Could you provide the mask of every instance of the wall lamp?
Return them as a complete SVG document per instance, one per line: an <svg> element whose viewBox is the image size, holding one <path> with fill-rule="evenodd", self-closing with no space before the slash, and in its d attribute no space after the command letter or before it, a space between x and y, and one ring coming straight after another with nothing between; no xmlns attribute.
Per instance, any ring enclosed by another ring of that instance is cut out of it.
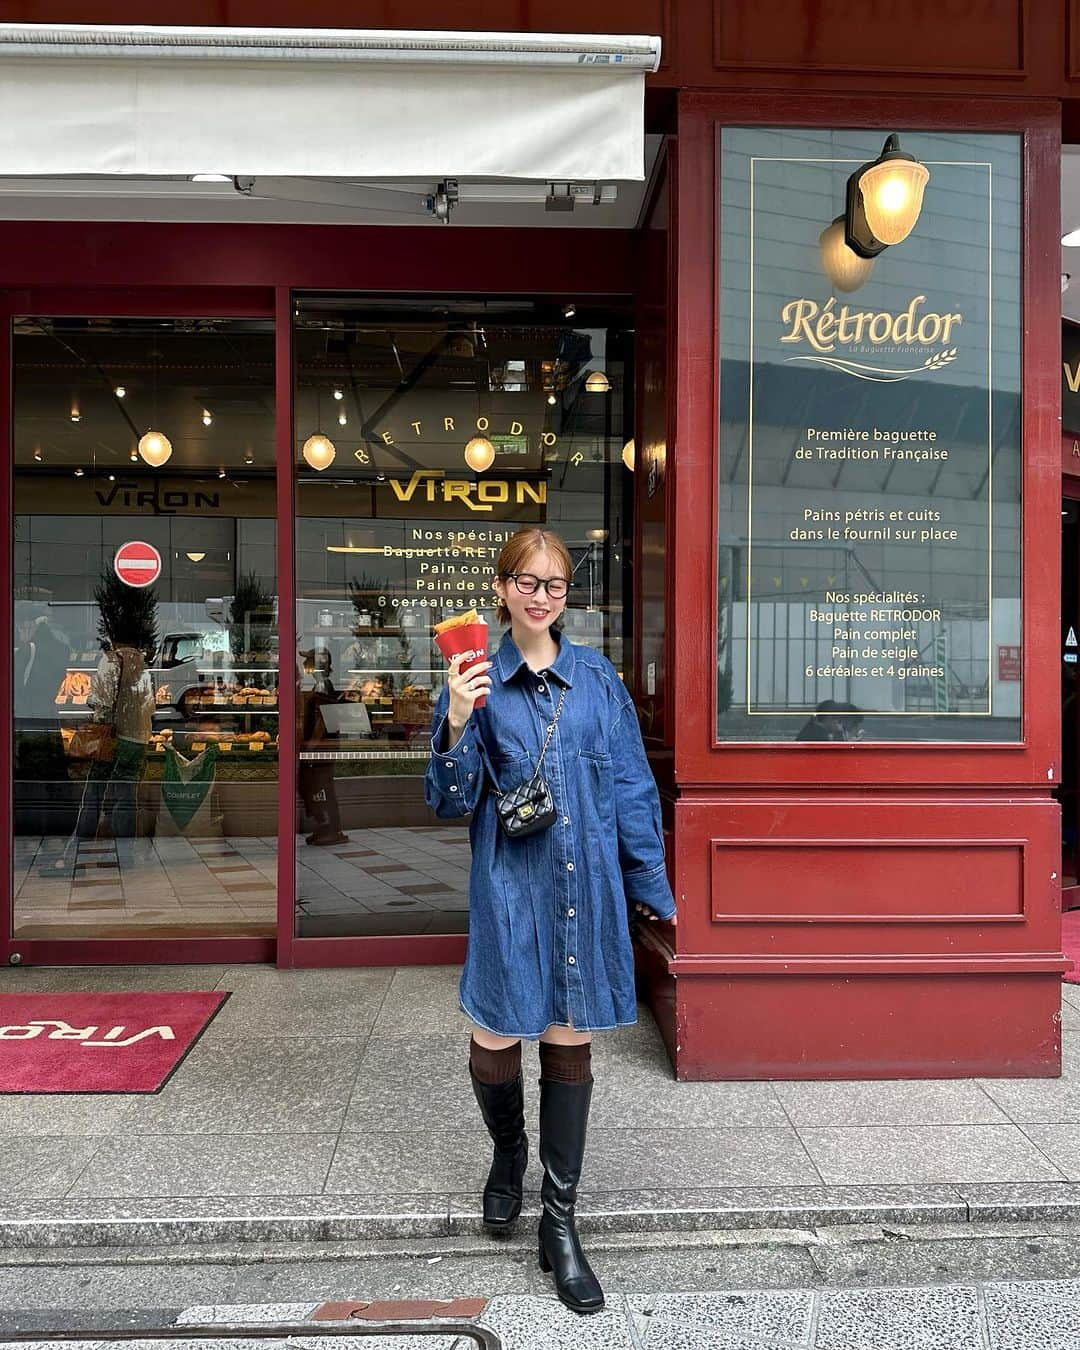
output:
<svg viewBox="0 0 1080 1350"><path fill-rule="evenodd" d="M919 217L925 188L930 178L929 170L912 156L901 150L898 134L890 134L878 158L863 165L850 176L847 182L845 221L845 243L860 258L872 259L889 246L902 242L912 231Z"/></svg>

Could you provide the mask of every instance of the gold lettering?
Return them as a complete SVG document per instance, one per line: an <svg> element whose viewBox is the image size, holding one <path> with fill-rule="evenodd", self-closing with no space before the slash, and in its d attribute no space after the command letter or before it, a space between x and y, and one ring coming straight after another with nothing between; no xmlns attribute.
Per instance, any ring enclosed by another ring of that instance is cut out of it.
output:
<svg viewBox="0 0 1080 1350"><path fill-rule="evenodd" d="M478 432L485 433L488 431L490 424L490 419L484 416L476 418L476 428Z"/></svg>
<svg viewBox="0 0 1080 1350"><path fill-rule="evenodd" d="M1072 370L1067 363L1063 363L1063 368L1068 385L1071 392L1076 393L1080 392L1080 362L1079 361Z"/></svg>
<svg viewBox="0 0 1080 1350"><path fill-rule="evenodd" d="M394 444L392 433L386 430L385 432L381 433L384 443L389 446Z"/></svg>
<svg viewBox="0 0 1080 1350"><path fill-rule="evenodd" d="M519 421L515 420L511 423L510 430L510 434L513 436L519 436L523 433L524 427Z"/></svg>
<svg viewBox="0 0 1080 1350"><path fill-rule="evenodd" d="M867 340L878 346L887 343L933 345L951 342L954 329L963 323L961 313L918 312L927 299L921 294L914 297L902 312L852 310L846 304L837 308L834 296L822 306L805 297L790 301L781 308L780 317L788 329L779 336L782 343L799 343L805 341L816 351L825 353L834 351L838 343L845 345ZM1080 393L1080 367L1078 365L1074 390ZM1067 367L1066 378L1072 380Z"/></svg>
<svg viewBox="0 0 1080 1350"><path fill-rule="evenodd" d="M455 429L453 417L444 417L444 430L452 433Z"/></svg>
<svg viewBox="0 0 1080 1350"><path fill-rule="evenodd" d="M419 421L415 421L410 424L418 437L421 435L422 423Z"/></svg>

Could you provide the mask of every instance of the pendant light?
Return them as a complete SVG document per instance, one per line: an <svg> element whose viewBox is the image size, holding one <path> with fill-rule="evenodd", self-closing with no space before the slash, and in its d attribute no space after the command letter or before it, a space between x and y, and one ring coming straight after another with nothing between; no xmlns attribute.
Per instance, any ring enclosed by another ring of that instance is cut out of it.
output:
<svg viewBox="0 0 1080 1350"><path fill-rule="evenodd" d="M901 150L898 136L894 133L888 137L878 158L860 167L848 178L845 220L846 243L861 257L873 258L886 247L900 243L912 232L920 215L925 188L930 178L929 170L912 156Z"/></svg>
<svg viewBox="0 0 1080 1350"><path fill-rule="evenodd" d="M312 469L321 472L328 468L334 461L336 454L336 448L331 440L325 435L318 433L310 437L305 441L302 451L304 459Z"/></svg>
<svg viewBox="0 0 1080 1350"><path fill-rule="evenodd" d="M855 291L869 279L874 267L874 259L860 256L847 243L845 237L845 221L843 216L839 216L820 234L819 241L822 266L834 289L846 293Z"/></svg>
<svg viewBox="0 0 1080 1350"><path fill-rule="evenodd" d="M633 472L635 468L636 452L635 442L632 437L624 445L622 449L621 456L623 464L629 471Z"/></svg>
<svg viewBox="0 0 1080 1350"><path fill-rule="evenodd" d="M319 430L305 441L302 450L303 458L311 468L319 472L325 471L333 462L336 456L336 448L333 442ZM316 416L317 426L321 428L321 397L318 389L316 389ZM339 396L339 390L335 387L334 392L335 401Z"/></svg>
<svg viewBox="0 0 1080 1350"><path fill-rule="evenodd" d="M495 461L495 448L491 441L485 436L476 436L469 440L464 449L464 459L469 468L475 472L480 473L487 471Z"/></svg>
<svg viewBox="0 0 1080 1350"><path fill-rule="evenodd" d="M152 467L161 467L169 460L173 452L173 447L167 436L156 429L150 428L139 440L138 451L143 460ZM153 373L152 402L153 418L156 422L156 404L157 364L160 354L156 349L153 353L154 361Z"/></svg>
<svg viewBox="0 0 1080 1350"><path fill-rule="evenodd" d="M610 390L610 381L603 370L592 370L585 380L585 387L587 392L597 394L607 394Z"/></svg>

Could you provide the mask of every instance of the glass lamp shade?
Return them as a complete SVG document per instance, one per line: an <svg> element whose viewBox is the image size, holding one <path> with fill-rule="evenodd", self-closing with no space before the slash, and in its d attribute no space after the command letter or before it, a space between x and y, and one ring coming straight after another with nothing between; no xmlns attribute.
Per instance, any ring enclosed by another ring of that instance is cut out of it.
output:
<svg viewBox="0 0 1080 1350"><path fill-rule="evenodd" d="M598 370L594 370L586 377L585 387L588 392L593 393L606 393L610 391L610 382L604 371Z"/></svg>
<svg viewBox="0 0 1080 1350"><path fill-rule="evenodd" d="M843 292L854 292L869 279L874 267L874 259L861 258L846 244L844 216L839 216L822 232L819 238L822 265L835 290Z"/></svg>
<svg viewBox="0 0 1080 1350"><path fill-rule="evenodd" d="M495 449L491 441L481 435L471 439L466 445L464 451L464 459L469 468L476 472L484 472L491 467L495 459Z"/></svg>
<svg viewBox="0 0 1080 1350"><path fill-rule="evenodd" d="M623 463L628 470L633 472L635 468L636 449L634 439L630 438L623 446L621 455Z"/></svg>
<svg viewBox="0 0 1080 1350"><path fill-rule="evenodd" d="M302 450L303 457L310 467L317 471L323 471L331 465L336 455L336 448L329 438L321 434L315 434L307 439L304 444Z"/></svg>
<svg viewBox="0 0 1080 1350"><path fill-rule="evenodd" d="M147 464L153 467L160 467L168 461L173 452L173 448L168 438L161 432L154 430L150 430L142 436L138 444L138 453Z"/></svg>
<svg viewBox="0 0 1080 1350"><path fill-rule="evenodd" d="M871 165L861 174L859 181L867 224L875 238L883 244L892 246L901 242L911 233L919 217L925 189L930 177L929 170L916 160L906 157L886 158Z"/></svg>

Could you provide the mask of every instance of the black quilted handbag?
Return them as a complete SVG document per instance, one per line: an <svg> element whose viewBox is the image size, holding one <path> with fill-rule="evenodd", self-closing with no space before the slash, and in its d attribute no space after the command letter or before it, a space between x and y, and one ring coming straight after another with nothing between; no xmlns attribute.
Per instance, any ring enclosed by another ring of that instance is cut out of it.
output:
<svg viewBox="0 0 1080 1350"><path fill-rule="evenodd" d="M551 724L534 773L529 781L507 792L502 792L497 786L493 789L496 800L496 810L501 827L509 838L518 839L539 833L551 827L557 819L557 813L548 783L539 776L543 760L560 716L567 692L564 688L553 720Z"/></svg>

